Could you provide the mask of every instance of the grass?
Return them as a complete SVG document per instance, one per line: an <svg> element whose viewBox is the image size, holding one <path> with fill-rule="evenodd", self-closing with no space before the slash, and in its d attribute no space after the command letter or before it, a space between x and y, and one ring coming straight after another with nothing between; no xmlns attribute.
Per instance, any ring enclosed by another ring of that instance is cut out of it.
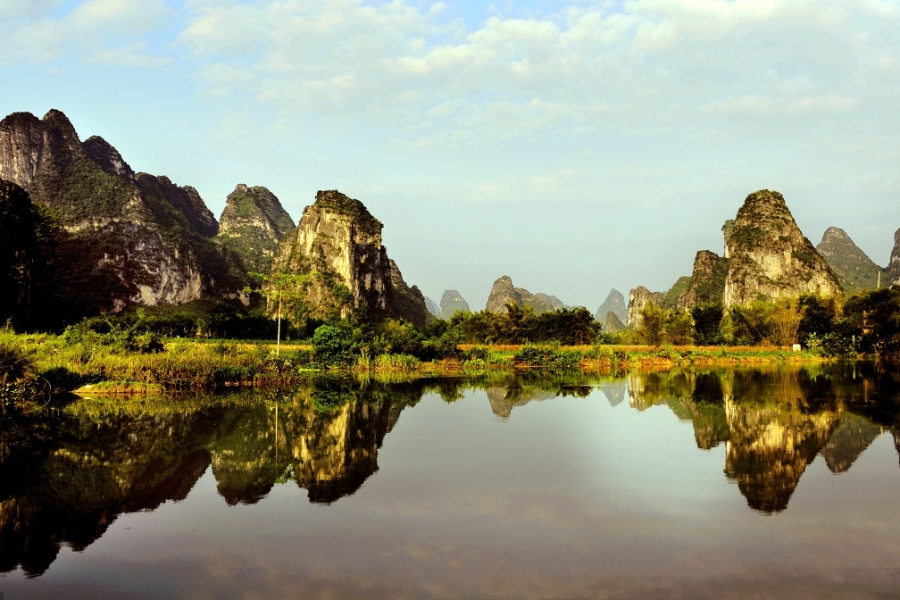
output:
<svg viewBox="0 0 900 600"><path fill-rule="evenodd" d="M162 391L191 391L288 386L307 381L312 374L326 370L324 366L318 365L309 344L283 343L278 354L272 342L173 339L166 341L161 352L142 353L88 339L76 340L45 334L20 335L0 329L0 355L10 357L11 366L4 378L5 387L22 397L29 381L44 396L47 389L71 391L78 390L91 396L140 395L156 394ZM404 354L361 355L348 371L436 374L475 374L494 371L569 370L604 373L643 369L659 370L679 366L753 365L825 361L813 352L792 352L787 348L774 347L624 346L570 346L525 344L488 346L464 345L459 347L461 358L426 361Z"/></svg>

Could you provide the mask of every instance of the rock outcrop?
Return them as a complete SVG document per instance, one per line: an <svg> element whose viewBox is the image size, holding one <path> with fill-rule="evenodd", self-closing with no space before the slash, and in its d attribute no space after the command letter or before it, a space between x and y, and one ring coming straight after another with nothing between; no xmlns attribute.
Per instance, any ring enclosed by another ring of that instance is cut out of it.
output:
<svg viewBox="0 0 900 600"><path fill-rule="evenodd" d="M220 218L217 240L240 259L247 272L268 273L271 269L274 254L280 241L295 225L277 197L266 188L261 186L250 187L244 184L238 184L235 189L226 199L226 205Z"/></svg>
<svg viewBox="0 0 900 600"><path fill-rule="evenodd" d="M425 295L424 300L426 308L431 315L437 318L441 318L441 313L439 305L435 301L429 297Z"/></svg>
<svg viewBox="0 0 900 600"><path fill-rule="evenodd" d="M595 314L595 319L600 322L604 322L607 318L607 315L611 310L621 323L626 321L628 317L627 305L624 297L622 293L616 289L612 288L604 301L598 308Z"/></svg>
<svg viewBox="0 0 900 600"><path fill-rule="evenodd" d="M61 111L52 110L41 120L28 113L14 113L0 121L0 178L15 182L29 192L32 200L50 206L72 239L69 248L78 248L77 255L62 256L60 260L89 274L100 271L114 274L114 280L104 279L101 286L87 278L81 287L88 290L93 284L102 287L109 309L120 309L130 303L150 305L188 302L209 291L224 292L233 282L228 267L224 265L208 237L216 232L217 225L194 189L177 187L166 179L134 172L117 151L102 138L92 137L82 143L71 123Z"/></svg>
<svg viewBox="0 0 900 600"><path fill-rule="evenodd" d="M534 294L537 298L551 306L553 310L569 309L572 308L557 297L553 295L550 295L543 293Z"/></svg>
<svg viewBox="0 0 900 600"><path fill-rule="evenodd" d="M417 286L408 286L404 280L400 271L394 260L389 260L391 268L391 281L393 296L394 315L405 319L418 326L422 326L433 318L427 309L424 296Z"/></svg>
<svg viewBox="0 0 900 600"><path fill-rule="evenodd" d="M602 321L603 325L602 331L606 333L616 333L625 330L627 327L614 311L607 311L605 319Z"/></svg>
<svg viewBox="0 0 900 600"><path fill-rule="evenodd" d="M457 290L445 290L441 298L440 305L440 318L445 319L449 319L457 312L463 312L467 313L471 311L468 303Z"/></svg>
<svg viewBox="0 0 900 600"><path fill-rule="evenodd" d="M900 230L899 228L895 234L894 246L888 266L885 270L882 285L900 285Z"/></svg>
<svg viewBox="0 0 900 600"><path fill-rule="evenodd" d="M651 301L661 307L665 299L665 294L658 292L652 292L644 286L639 286L631 290L629 294L627 327L632 328L636 328L640 326L642 320L641 311Z"/></svg>
<svg viewBox="0 0 900 600"><path fill-rule="evenodd" d="M134 182L135 173L123 158L119 152L104 139L99 136L92 136L83 142L83 147L89 157L102 168L106 172Z"/></svg>
<svg viewBox="0 0 900 600"><path fill-rule="evenodd" d="M674 309L678 310L687 308L686 301L686 297L690 287L691 277L687 276L683 276L678 278L669 290L665 294L661 306L666 309Z"/></svg>
<svg viewBox="0 0 900 600"><path fill-rule="evenodd" d="M494 282L486 306L487 311L498 313L507 313L507 303L513 302L522 308L529 307L537 314L552 312L557 309L554 305L553 297L533 294L526 289L515 287L510 277L505 275Z"/></svg>
<svg viewBox="0 0 900 600"><path fill-rule="evenodd" d="M816 249L829 265L836 276L845 294L851 294L865 289L872 290L877 288L880 274L883 269L874 263L853 241L845 231L836 227L830 227L825 232L820 243Z"/></svg>
<svg viewBox="0 0 900 600"><path fill-rule="evenodd" d="M729 263L722 300L726 307L745 304L761 298L774 300L808 294L833 296L841 294L841 288L832 270L797 226L780 193L767 190L760 190L748 196L739 210L730 236L726 236L726 253Z"/></svg>
<svg viewBox="0 0 900 600"><path fill-rule="evenodd" d="M416 321L418 315L427 315L424 299L420 292L404 297L402 278L397 268L393 267L382 242L382 223L373 217L360 201L350 198L336 190L318 192L314 205L306 207L298 225L279 245L273 264L274 268L302 276L303 282L298 290L309 317L326 320L354 315L362 317L391 316ZM410 303L416 304L415 314L408 313Z"/></svg>
<svg viewBox="0 0 900 600"><path fill-rule="evenodd" d="M703 250L698 252L695 258L693 269L688 288L683 298L682 307L689 310L697 306L719 303L723 301L725 282L728 271L728 259L721 257L711 251Z"/></svg>

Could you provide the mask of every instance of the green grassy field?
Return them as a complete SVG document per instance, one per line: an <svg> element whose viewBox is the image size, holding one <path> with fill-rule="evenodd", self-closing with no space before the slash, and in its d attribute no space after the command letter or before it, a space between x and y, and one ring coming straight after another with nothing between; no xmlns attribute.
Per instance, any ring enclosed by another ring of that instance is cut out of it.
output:
<svg viewBox="0 0 900 600"><path fill-rule="evenodd" d="M339 367L320 363L312 346L299 343L283 343L278 347L270 341L189 340L181 339L163 340L151 351L140 351L126 344L112 343L98 338L82 339L44 334L22 335L0 331L0 391L7 400L54 392L87 389L92 394L132 394L294 385L324 371L385 372L437 374L444 373L475 373L497 370L579 370L591 372L623 372L635 369L667 369L676 366L703 366L800 362L821 362L829 359L812 352L796 352L778 347L612 346L602 345L565 347L557 345L459 346L453 357L430 361L403 354L369 356L362 354Z"/></svg>

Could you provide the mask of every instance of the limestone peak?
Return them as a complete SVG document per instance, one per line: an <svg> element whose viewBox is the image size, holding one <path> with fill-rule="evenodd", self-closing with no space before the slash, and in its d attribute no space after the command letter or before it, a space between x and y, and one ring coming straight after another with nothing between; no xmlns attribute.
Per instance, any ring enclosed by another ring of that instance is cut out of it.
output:
<svg viewBox="0 0 900 600"><path fill-rule="evenodd" d="M537 314L552 312L557 309L552 302L548 300L549 296L544 294L540 295L533 294L526 289L514 287L511 277L503 275L494 282L486 306L486 311L501 313L507 312L506 304L513 301L522 308L529 307Z"/></svg>
<svg viewBox="0 0 900 600"><path fill-rule="evenodd" d="M895 232L894 245L888 266L885 270L885 284L888 285L900 284L900 228Z"/></svg>
<svg viewBox="0 0 900 600"><path fill-rule="evenodd" d="M345 215L353 218L356 222L370 233L375 233L380 234L384 225L372 215L361 201L347 196L337 190L320 190L317 193L315 202L313 206L318 208L330 210L335 213Z"/></svg>
<svg viewBox="0 0 900 600"><path fill-rule="evenodd" d="M849 294L865 289L873 290L877 287L879 274L882 269L871 260L854 242L845 230L835 227L829 227L824 233L821 241L816 248L834 272L844 292Z"/></svg>
<svg viewBox="0 0 900 600"><path fill-rule="evenodd" d="M725 306L746 304L761 297L773 300L810 293L823 296L839 295L842 289L830 267L799 229L781 193L764 189L748 195L738 212L731 235L726 238L726 256L729 260L723 296Z"/></svg>

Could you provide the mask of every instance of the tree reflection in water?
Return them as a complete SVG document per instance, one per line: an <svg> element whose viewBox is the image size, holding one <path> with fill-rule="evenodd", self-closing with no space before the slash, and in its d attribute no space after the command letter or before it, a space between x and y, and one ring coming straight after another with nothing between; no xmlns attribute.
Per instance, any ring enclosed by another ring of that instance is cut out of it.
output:
<svg viewBox="0 0 900 600"><path fill-rule="evenodd" d="M464 397L463 390L484 389L493 413L506 420L531 403L569 395L585 397L598 387L613 408L627 400L639 412L662 404L693 425L697 448L708 450L725 443L725 475L736 483L751 509L769 514L785 510L807 466L820 453L833 473L844 473L885 429L892 429L899 454L898 377L863 364L827 367L634 373L623 379L579 374L528 377L505 374L478 379L440 378L393 382L325 377L302 389L204 399L99 403L81 400L62 410L14 418L5 414L0 431L0 573L21 567L29 577L44 574L64 544L80 551L102 535L119 514L154 509L169 500L183 500L210 466L220 495L229 505L258 503L277 485L292 482L307 491L310 503L329 504L356 492L378 469L378 451L403 412L430 391L450 404Z"/></svg>

